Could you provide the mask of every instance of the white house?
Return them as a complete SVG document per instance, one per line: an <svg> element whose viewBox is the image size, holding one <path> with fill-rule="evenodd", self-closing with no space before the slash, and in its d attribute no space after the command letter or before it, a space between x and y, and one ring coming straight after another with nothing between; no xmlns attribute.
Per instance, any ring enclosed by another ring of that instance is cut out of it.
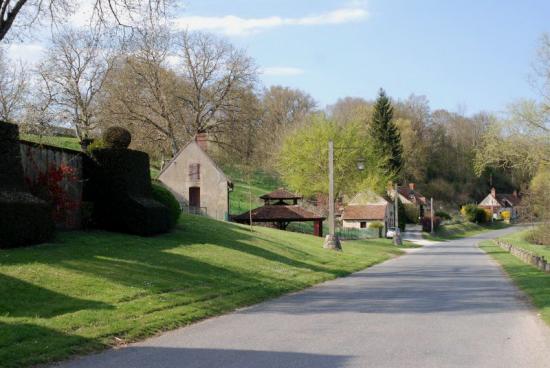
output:
<svg viewBox="0 0 550 368"><path fill-rule="evenodd" d="M370 223L379 222L384 225L384 234L389 227L395 227L395 213L393 204L383 197L369 191L359 193L345 206L342 215L342 224L343 228L368 228Z"/></svg>
<svg viewBox="0 0 550 368"><path fill-rule="evenodd" d="M183 147L180 151L161 171L158 179L173 193L180 203L184 211L197 214L202 214L220 220L227 220L229 215L229 194L233 186L229 179L207 153L207 138L205 134L198 134L195 139Z"/></svg>
<svg viewBox="0 0 550 368"><path fill-rule="evenodd" d="M479 206L492 212L494 218L500 218L502 211L509 211L512 219L518 218L518 211L521 204L521 199L516 190L511 194L503 194L497 193L495 188L492 188L490 193L479 203Z"/></svg>

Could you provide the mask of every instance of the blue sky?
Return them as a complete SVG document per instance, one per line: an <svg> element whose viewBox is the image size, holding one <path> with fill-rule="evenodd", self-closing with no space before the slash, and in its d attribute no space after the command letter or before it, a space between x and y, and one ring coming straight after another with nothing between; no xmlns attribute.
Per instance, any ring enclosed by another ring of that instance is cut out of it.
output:
<svg viewBox="0 0 550 368"><path fill-rule="evenodd" d="M499 112L515 99L535 96L528 82L531 65L535 57L538 40L543 32L550 32L550 0L459 0L366 0L188 0L178 10L174 28L208 31L221 35L253 57L263 72L261 79L264 85L278 84L302 89L312 95L322 108L345 96L374 98L379 87L383 87L393 98L405 98L411 94L426 95L430 101L432 109L442 108L471 114L481 110ZM34 40L22 45L11 45L11 55L36 60L44 46Z"/></svg>
<svg viewBox="0 0 550 368"><path fill-rule="evenodd" d="M550 1L540 0L513 1L481 0L477 1L395 0L344 1L338 0L301 1L234 0L230 1L210 0L187 1L179 23L191 29L200 29L222 34L235 44L246 49L264 71L261 79L265 85L280 84L303 89L312 95L322 107L346 96L374 97L379 87L384 87L393 98L405 98L412 93L428 96L433 109L444 108L454 111L465 108L468 114L482 110L498 112L516 98L534 96L527 79L539 39L543 32L550 32Z"/></svg>

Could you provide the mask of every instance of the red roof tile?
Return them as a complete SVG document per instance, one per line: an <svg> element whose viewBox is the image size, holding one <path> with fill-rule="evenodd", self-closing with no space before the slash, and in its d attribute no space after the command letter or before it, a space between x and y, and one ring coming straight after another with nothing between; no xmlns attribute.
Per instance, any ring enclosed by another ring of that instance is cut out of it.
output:
<svg viewBox="0 0 550 368"><path fill-rule="evenodd" d="M266 206L259 207L252 210L252 222L289 221L300 221L323 220L325 217L320 216L297 205L264 205ZM248 222L250 216L248 211L237 216L233 216L233 220L237 222Z"/></svg>
<svg viewBox="0 0 550 368"><path fill-rule="evenodd" d="M386 209L387 205L382 204L380 205L349 205L345 207L342 217L343 220L385 220Z"/></svg>

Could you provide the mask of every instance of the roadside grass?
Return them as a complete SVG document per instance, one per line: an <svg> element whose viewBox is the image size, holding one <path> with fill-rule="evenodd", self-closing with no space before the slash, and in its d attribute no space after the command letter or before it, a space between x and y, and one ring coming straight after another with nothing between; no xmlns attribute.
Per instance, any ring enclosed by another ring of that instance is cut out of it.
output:
<svg viewBox="0 0 550 368"><path fill-rule="evenodd" d="M532 266L522 262L521 260L502 249L492 241L485 241L479 244L482 249L500 263L505 271L519 288L525 292L529 297L532 303L539 311L542 319L550 326L550 274L545 273Z"/></svg>
<svg viewBox="0 0 550 368"><path fill-rule="evenodd" d="M205 318L217 315L360 270L402 253L387 240L345 241L343 253L323 250L321 238L295 233L257 227L251 233L247 227L185 214L173 233L148 238L98 231L60 233L54 242L38 246L0 251L0 367L21 367L50 362L134 341Z"/></svg>
<svg viewBox="0 0 550 368"><path fill-rule="evenodd" d="M52 145L52 146L80 151L81 147L78 138L74 137L52 136L39 136L39 135L20 133L20 139L26 140L32 142L42 144Z"/></svg>
<svg viewBox="0 0 550 368"><path fill-rule="evenodd" d="M512 225L501 222L497 222L486 224L478 224L467 222L448 225L442 225L436 232L434 236L428 233L422 233L424 239L436 241L443 241L463 238L477 235L487 231L502 229Z"/></svg>
<svg viewBox="0 0 550 368"><path fill-rule="evenodd" d="M550 245L539 245L531 243L527 240L528 235L532 230L527 228L526 230L514 233L500 238L500 239L508 242L516 246L532 252L540 256L546 257L544 258L550 261Z"/></svg>

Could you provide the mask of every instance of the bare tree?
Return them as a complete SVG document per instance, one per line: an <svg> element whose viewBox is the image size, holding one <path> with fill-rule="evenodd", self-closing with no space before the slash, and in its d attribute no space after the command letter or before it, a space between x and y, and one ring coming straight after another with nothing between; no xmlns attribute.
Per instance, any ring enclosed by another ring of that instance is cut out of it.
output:
<svg viewBox="0 0 550 368"><path fill-rule="evenodd" d="M187 132L191 135L202 132L209 132L215 134L221 132L227 124L227 116L238 109L243 99L242 89L252 89L256 81L257 70L251 58L225 41L204 33L191 33L183 32L180 38L179 53L182 60L179 73L184 79L187 88L177 96L184 109L190 113L189 119L185 124Z"/></svg>
<svg viewBox="0 0 550 368"><path fill-rule="evenodd" d="M80 0L0 0L0 41L4 40L13 26L29 27L35 24L48 22L55 26L64 23L69 17L82 9L87 2ZM164 15L172 0L92 0L92 10L89 21L90 25L107 25L114 24L126 27L131 27L133 22L145 15L149 16Z"/></svg>
<svg viewBox="0 0 550 368"><path fill-rule="evenodd" d="M104 83L110 63L107 49L103 47L100 36L96 33L71 29L65 29L54 37L51 47L48 51L45 61L40 67L39 72L52 100L50 106L54 109L60 121L67 123L74 127L77 137L82 140L88 136L97 126L97 97Z"/></svg>
<svg viewBox="0 0 550 368"><path fill-rule="evenodd" d="M18 120L22 117L21 116L28 91L28 73L23 64L17 64L7 57L2 49L0 49L0 119L5 121Z"/></svg>

